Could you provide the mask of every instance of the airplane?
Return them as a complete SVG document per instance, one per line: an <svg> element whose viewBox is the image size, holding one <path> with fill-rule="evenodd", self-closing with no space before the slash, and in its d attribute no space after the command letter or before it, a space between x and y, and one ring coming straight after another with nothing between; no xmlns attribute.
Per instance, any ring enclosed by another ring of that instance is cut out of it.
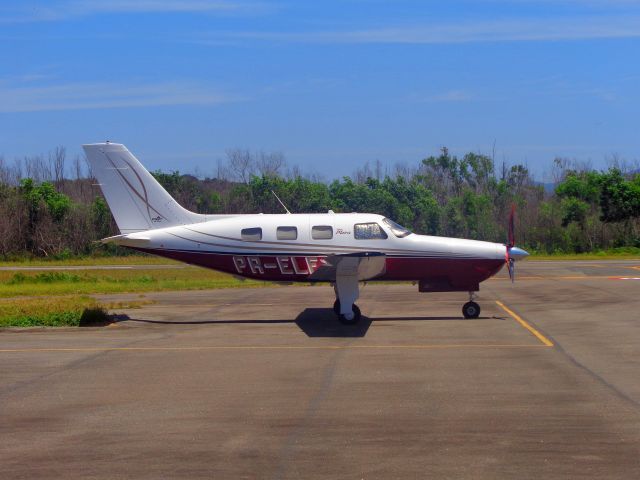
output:
<svg viewBox="0 0 640 480"><path fill-rule="evenodd" d="M333 285L336 297L333 309L342 324L355 324L361 319L361 311L355 303L359 296L359 283L367 281L412 281L418 284L418 292L468 292L470 300L463 305L462 311L464 318L478 318L481 309L474 299L480 283L494 275L506 264L512 281L515 277L515 262L529 256L526 251L515 246L514 233L514 209L510 214L507 244L415 234L385 216L369 213L328 213L238 214L199 214L187 210L177 203L123 144L107 142L83 145L93 176L97 179L121 234L103 239L102 243L110 243L246 278L282 282L326 282Z"/></svg>

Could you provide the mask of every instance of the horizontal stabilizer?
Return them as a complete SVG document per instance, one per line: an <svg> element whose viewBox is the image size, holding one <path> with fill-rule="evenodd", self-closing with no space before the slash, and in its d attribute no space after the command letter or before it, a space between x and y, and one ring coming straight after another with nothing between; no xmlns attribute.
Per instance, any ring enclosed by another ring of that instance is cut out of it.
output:
<svg viewBox="0 0 640 480"><path fill-rule="evenodd" d="M103 244L113 244L121 246L140 247L144 247L149 245L150 239L149 237L134 236L127 234L123 235L120 235L108 237L99 241Z"/></svg>

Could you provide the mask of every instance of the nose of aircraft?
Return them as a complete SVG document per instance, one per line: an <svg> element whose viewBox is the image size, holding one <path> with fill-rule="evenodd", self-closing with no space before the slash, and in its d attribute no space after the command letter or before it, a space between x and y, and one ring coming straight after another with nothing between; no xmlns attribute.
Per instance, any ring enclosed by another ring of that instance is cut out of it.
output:
<svg viewBox="0 0 640 480"><path fill-rule="evenodd" d="M520 248L513 246L509 251L509 256L515 260L520 260L525 258L530 255L529 254L528 252Z"/></svg>

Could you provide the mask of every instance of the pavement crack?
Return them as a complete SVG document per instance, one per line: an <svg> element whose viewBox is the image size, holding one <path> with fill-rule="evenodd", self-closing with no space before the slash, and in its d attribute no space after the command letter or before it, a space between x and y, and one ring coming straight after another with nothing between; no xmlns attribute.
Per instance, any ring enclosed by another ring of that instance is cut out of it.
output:
<svg viewBox="0 0 640 480"><path fill-rule="evenodd" d="M629 395L607 380L599 374L595 372L577 359L567 351L563 347L557 340L553 339L556 349L561 353L575 366L582 370L595 380L615 394L619 398L627 403L634 409L640 411L640 402Z"/></svg>
<svg viewBox="0 0 640 480"><path fill-rule="evenodd" d="M114 350L106 349L96 352L91 352L81 358L72 361L57 369L23 381L16 382L6 386L0 390L0 399L30 386L37 386L38 383L61 374L68 373L68 371L105 356L114 353ZM130 341L118 346L122 348L146 342L148 339ZM159 339L166 339L170 335L165 335Z"/></svg>
<svg viewBox="0 0 640 480"><path fill-rule="evenodd" d="M316 417L322 405L330 393L335 377L339 362L346 352L347 348L335 350L324 369L321 382L317 391L310 400L300 421L286 439L279 456L279 464L275 478L286 478L288 473L288 469L294 462L292 461L295 454L296 445L303 441L305 432ZM293 474L300 479L300 472L296 471ZM355 340L347 342L347 346L353 343Z"/></svg>
<svg viewBox="0 0 640 480"><path fill-rule="evenodd" d="M617 397L625 402L635 410L640 410L640 402L620 389L615 385L607 380L602 376L591 369L566 350L561 343L553 336L537 325L528 318L527 321L546 336L554 344L553 348L563 355L567 359L576 367L580 369L597 382L603 386ZM506 303L500 296L496 294L495 290L488 288L496 299Z"/></svg>

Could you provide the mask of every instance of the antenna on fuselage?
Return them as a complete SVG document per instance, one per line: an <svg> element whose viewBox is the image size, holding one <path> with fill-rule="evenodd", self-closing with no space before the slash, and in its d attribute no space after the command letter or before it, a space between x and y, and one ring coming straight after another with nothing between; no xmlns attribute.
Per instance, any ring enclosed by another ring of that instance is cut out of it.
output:
<svg viewBox="0 0 640 480"><path fill-rule="evenodd" d="M288 213L286 214L291 214L291 213L286 206L280 199L277 195L274 190L271 190L272 193L285 210Z"/></svg>

